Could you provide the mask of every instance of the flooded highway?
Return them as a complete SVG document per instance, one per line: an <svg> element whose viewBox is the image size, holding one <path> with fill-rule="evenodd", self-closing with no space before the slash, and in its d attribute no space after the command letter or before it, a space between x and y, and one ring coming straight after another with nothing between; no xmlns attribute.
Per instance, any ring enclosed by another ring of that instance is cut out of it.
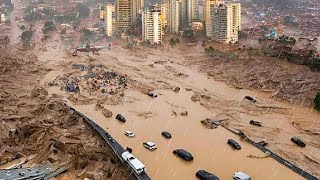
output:
<svg viewBox="0 0 320 180"><path fill-rule="evenodd" d="M232 174L237 171L242 171L247 173L254 179L285 179L289 177L292 179L302 179L301 177L282 165L270 158L260 159L246 157L250 155L261 157L266 156L257 149L249 144L241 140L235 135L221 127L212 130L204 127L199 121L215 114L202 107L199 103L195 103L190 100L192 93L182 90L178 94L170 91L159 91L159 97L154 99L135 91L128 92L128 99L140 99L133 103L126 103L122 106L107 106L107 108L114 112L123 114L127 118L127 123L122 123L114 118L107 119L99 112L94 111L94 106L76 106L74 107L97 122L101 126L106 129L125 147L127 146L133 149L133 154L146 164L148 174L154 179L196 179L195 174L197 170L204 169L213 173L223 179L232 179ZM173 155L172 150L182 148L187 150L192 153L194 157L194 161L190 163L185 162ZM239 151L233 150L227 143L228 138L232 138L238 141L243 148ZM151 141L156 143L158 149L152 152L143 147L142 142ZM161 131L167 131L171 133L173 138L169 140L161 136ZM133 131L137 136L133 138L128 138L123 133L128 130ZM188 116L172 115L174 109L179 113L186 110L188 111Z"/></svg>
<svg viewBox="0 0 320 180"><path fill-rule="evenodd" d="M207 117L222 118L221 114L236 117L229 124L234 128L239 128L251 137L256 137L256 141L266 139L269 144L267 147L282 153L288 160L297 154L315 158L320 157L319 149L314 146L308 146L302 150L290 141L291 136L302 134L296 127L292 126L292 122L299 122L299 128L312 129L311 122L318 123L319 113L314 113L312 109L277 101L272 98L269 93L263 93L256 91L235 89L223 83L212 79L194 69L181 65L176 56L176 63L153 63L165 58L161 51L151 55L146 59L131 54L118 47L117 51L103 52L101 56L95 59L95 64L102 64L111 69L125 73L134 81L154 86L158 97L153 98L140 91L145 87L134 86L125 91L124 99L120 103L116 100L102 104L106 109L111 110L113 114L112 118L107 118L99 111L95 110L96 101L106 96L93 96L84 90L70 102L70 95L66 94L57 87L52 87L48 89L51 94L55 93L64 96L70 105L93 120L107 131L124 147L129 147L133 149L133 154L145 164L149 176L153 179L163 180L172 179L196 179L195 174L198 170L203 169L208 171L223 179L232 179L233 172L242 171L248 174L254 179L264 180L273 179L287 179L296 180L303 178L286 167L271 158L267 158L265 154L256 148L242 140L234 134L221 127L214 129L209 129L199 122ZM70 61L62 62L42 58L43 62L54 62L51 66L58 66L56 70L48 73L43 80L43 84L66 72L74 74L79 72L69 69ZM194 157L193 162L185 162L171 152L179 147L189 151ZM234 139L240 143L243 148L239 151L233 150L226 142L230 138ZM150 151L143 147L143 142L150 141L156 143L158 150ZM261 121L265 126L259 129L247 123L253 119ZM242 99L248 95L258 98L258 103L254 104ZM118 113L123 115L128 120L123 124L114 118ZM169 131L173 137L168 140L161 136L161 131ZM192 101L191 97L196 93L201 94L201 101L197 102ZM133 138L129 138L123 134L129 130L137 135ZM171 87L181 87L180 92L173 92ZM87 63L87 59L81 58L77 63ZM303 137L309 141L309 137L306 133ZM179 114L187 111L187 116Z"/></svg>

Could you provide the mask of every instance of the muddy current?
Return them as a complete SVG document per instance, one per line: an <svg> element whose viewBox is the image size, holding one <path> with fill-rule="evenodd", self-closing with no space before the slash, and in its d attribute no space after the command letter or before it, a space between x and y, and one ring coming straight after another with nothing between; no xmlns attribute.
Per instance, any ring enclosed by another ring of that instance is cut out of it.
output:
<svg viewBox="0 0 320 180"><path fill-rule="evenodd" d="M254 179L303 179L303 178L244 141L234 134L221 127L214 129L209 129L200 123L204 118L228 119L228 126L241 130L249 137L256 141L264 140L269 143L266 147L314 175L319 176L318 164L320 156L318 133L320 125L318 120L320 115L312 109L275 100L270 94L257 91L236 89L199 72L196 67L190 67L183 65L184 53L173 50L160 50L152 49L131 51L116 46L112 50L101 52L100 56L95 56L91 61L85 56L67 57L52 54L58 53L53 49L40 55L39 59L44 62L48 62L47 66L54 67L41 82L50 92L64 96L66 101L76 109L88 116L105 129L118 141L125 147L133 148L133 154L146 165L147 172L152 179L196 179L195 174L197 170L204 169L213 173L223 179L232 179L233 172L242 171L248 174ZM110 98L118 95L103 95L99 92L90 93L84 90L79 94L67 93L54 86L49 86L45 83L55 80L57 76L66 73L77 76L81 72L71 68L72 63L81 63L85 65L102 65L106 69L129 75L129 88L123 91L121 98ZM172 151L181 148L188 150L194 157L194 162L187 163L173 155ZM305 140L307 147L302 149L290 141L291 136L297 136ZM234 139L240 143L243 148L239 151L233 150L226 142L230 138ZM157 144L158 150L150 151L143 147L142 142L151 141ZM100 105L113 112L113 116L107 118L96 106L98 99ZM115 115L119 113L127 118L126 123L122 123L115 119ZM248 123L252 118L263 123L262 127L253 126ZM173 137L168 140L161 136L161 131L169 131ZM133 138L128 138L124 134L128 129L137 135ZM248 95L254 97L258 101L254 103L243 98ZM158 95L155 99L146 94L150 89ZM173 91L179 86L180 91ZM195 59L198 53L194 53ZM192 99L196 95L196 100Z"/></svg>

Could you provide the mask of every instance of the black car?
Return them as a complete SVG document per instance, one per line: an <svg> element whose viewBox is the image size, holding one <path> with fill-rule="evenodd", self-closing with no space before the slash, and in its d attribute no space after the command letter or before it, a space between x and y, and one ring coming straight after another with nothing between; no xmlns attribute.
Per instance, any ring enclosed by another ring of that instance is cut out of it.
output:
<svg viewBox="0 0 320 180"><path fill-rule="evenodd" d="M300 138L296 137L292 137L291 140L293 142L299 146L301 147L305 147L306 145Z"/></svg>
<svg viewBox="0 0 320 180"><path fill-rule="evenodd" d="M164 131L160 134L163 136L168 139L172 138L172 136L169 132L165 131Z"/></svg>
<svg viewBox="0 0 320 180"><path fill-rule="evenodd" d="M249 123L256 126L260 126L261 128L262 124L262 123L258 121L252 120L251 119Z"/></svg>
<svg viewBox="0 0 320 180"><path fill-rule="evenodd" d="M233 148L237 150L240 150L241 148L240 144L234 140L232 139L228 139L228 142L227 143Z"/></svg>
<svg viewBox="0 0 320 180"><path fill-rule="evenodd" d="M196 177L199 178L201 180L219 180L219 178L213 174L204 170L199 170L198 172L197 170Z"/></svg>
<svg viewBox="0 0 320 180"><path fill-rule="evenodd" d="M192 154L187 151L183 149L177 149L173 151L174 154L187 161L192 161L193 159L193 158Z"/></svg>
<svg viewBox="0 0 320 180"><path fill-rule="evenodd" d="M126 122L126 121L125 117L120 114L117 114L116 117L116 119L122 122Z"/></svg>

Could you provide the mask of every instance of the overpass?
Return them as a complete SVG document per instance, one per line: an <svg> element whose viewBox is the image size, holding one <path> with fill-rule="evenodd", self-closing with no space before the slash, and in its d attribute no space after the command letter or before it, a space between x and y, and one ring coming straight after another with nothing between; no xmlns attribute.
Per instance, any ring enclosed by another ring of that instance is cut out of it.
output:
<svg viewBox="0 0 320 180"><path fill-rule="evenodd" d="M121 161L124 164L131 170L131 173L129 179L136 180L151 180L151 179L144 171L143 173L139 175L135 173L127 163L125 163L121 155L122 153L126 151L117 141L112 138L112 136L101 127L89 118L83 114L71 107L70 106L70 111L74 111L69 113L75 113L82 117L85 122L91 126L94 130L100 134L100 135L106 142L111 148Z"/></svg>

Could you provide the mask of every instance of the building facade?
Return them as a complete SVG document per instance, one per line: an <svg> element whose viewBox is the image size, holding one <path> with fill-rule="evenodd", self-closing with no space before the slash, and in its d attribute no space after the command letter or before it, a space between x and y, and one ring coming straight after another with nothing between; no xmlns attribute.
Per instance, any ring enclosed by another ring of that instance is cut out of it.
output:
<svg viewBox="0 0 320 180"><path fill-rule="evenodd" d="M204 0L203 3L203 17L205 22L205 26L206 36L208 37L212 37L212 23L211 8L219 7L218 6L218 0Z"/></svg>
<svg viewBox="0 0 320 180"><path fill-rule="evenodd" d="M190 28L193 21L194 22L198 22L199 20L199 5L198 0L180 0L181 4L180 9L180 26L182 29L185 28Z"/></svg>
<svg viewBox="0 0 320 180"><path fill-rule="evenodd" d="M106 6L105 14L104 19L105 23L105 27L106 35L108 36L112 36L113 34L113 12L114 6L110 3L109 2Z"/></svg>
<svg viewBox="0 0 320 180"><path fill-rule="evenodd" d="M168 7L168 24L167 31L170 33L179 33L179 25L180 19L179 21L180 11L180 0L169 0Z"/></svg>
<svg viewBox="0 0 320 180"><path fill-rule="evenodd" d="M219 4L218 7L211 6L212 24L212 39L219 42L226 43L234 43L238 41L238 36L239 32L241 29L241 7L240 3L226 3L224 4Z"/></svg>
<svg viewBox="0 0 320 180"><path fill-rule="evenodd" d="M153 44L158 44L162 42L163 34L161 20L160 21L161 10L156 10L144 9L142 15L142 40L144 41L148 41Z"/></svg>
<svg viewBox="0 0 320 180"><path fill-rule="evenodd" d="M117 0L116 3L116 28L118 33L123 33L125 32L131 27L132 23L132 13L133 1L131 0Z"/></svg>
<svg viewBox="0 0 320 180"><path fill-rule="evenodd" d="M141 14L144 7L144 0L132 0L132 17L131 15L132 19L132 23L135 23L137 19L139 13L140 14Z"/></svg>
<svg viewBox="0 0 320 180"><path fill-rule="evenodd" d="M161 16L160 14L161 21L163 28L167 27L168 23L167 16L168 18L168 1L164 1L166 2L161 3L160 7L161 11Z"/></svg>

